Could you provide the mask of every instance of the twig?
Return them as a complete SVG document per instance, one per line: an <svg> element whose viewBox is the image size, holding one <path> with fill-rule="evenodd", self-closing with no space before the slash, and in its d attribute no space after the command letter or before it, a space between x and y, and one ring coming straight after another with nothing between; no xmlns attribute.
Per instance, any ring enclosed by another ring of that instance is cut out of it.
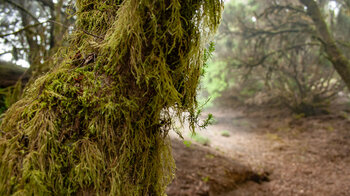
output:
<svg viewBox="0 0 350 196"><path fill-rule="evenodd" d="M14 35L26 30L32 27L38 26L48 22L51 22L62 26L66 28L69 28L69 26L67 26L61 23L51 20L47 20L47 21L37 23L30 25L27 26L17 31L1 35L0 34L0 38L3 38L10 35ZM95 35L86 31L81 29L76 29L83 32L84 32L84 33L99 39L103 40L104 38L97 35Z"/></svg>
<svg viewBox="0 0 350 196"><path fill-rule="evenodd" d="M36 16L35 16L22 6L16 3L11 1L12 0L5 0L6 2L16 7L24 12L30 16L37 22L39 23L39 21Z"/></svg>
<svg viewBox="0 0 350 196"><path fill-rule="evenodd" d="M0 34L0 38L2 38L10 35L14 35L26 30L32 27L38 26L43 24L47 22L46 20L45 22L41 22L26 26L23 28L14 32L9 33L1 35Z"/></svg>

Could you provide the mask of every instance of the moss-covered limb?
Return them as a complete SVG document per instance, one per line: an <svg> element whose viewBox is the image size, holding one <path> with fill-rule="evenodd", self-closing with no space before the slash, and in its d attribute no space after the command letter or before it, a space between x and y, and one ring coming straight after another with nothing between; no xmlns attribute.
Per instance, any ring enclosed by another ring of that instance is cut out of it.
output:
<svg viewBox="0 0 350 196"><path fill-rule="evenodd" d="M174 171L174 163L170 152L167 134L172 125L172 116L181 117L184 112L190 113L190 125L195 124L196 91L202 65L204 47L210 32L215 31L219 21L222 3L218 0L195 0L191 1L177 0L170 1L130 0L77 0L77 30L71 37L71 46L60 50L52 62L56 67L47 74L38 79L28 88L24 98L12 106L7 112L1 125L0 146L0 194L56 195L83 194L87 192L103 195L163 195L165 188L172 178Z"/></svg>
<svg viewBox="0 0 350 196"><path fill-rule="evenodd" d="M10 62L7 62L0 60L0 88L5 88L16 84L16 83L26 71L28 69L19 66ZM22 80L25 84L26 81L28 81L28 77L26 76L22 78Z"/></svg>

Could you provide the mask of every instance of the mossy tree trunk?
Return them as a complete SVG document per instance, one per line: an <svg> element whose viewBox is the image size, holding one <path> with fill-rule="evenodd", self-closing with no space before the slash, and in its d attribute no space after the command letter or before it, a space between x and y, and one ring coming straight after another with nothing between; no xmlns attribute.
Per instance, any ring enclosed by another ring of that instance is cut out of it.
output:
<svg viewBox="0 0 350 196"><path fill-rule="evenodd" d="M77 0L77 30L70 38L70 47L61 48L52 62L56 68L38 79L27 89L25 96L7 111L0 127L0 195L16 194L21 195L65 195L91 193L102 195L163 195L165 188L172 178L174 171L174 164L169 147L168 131L172 128L174 116L183 119L183 112L187 113L192 126L196 121L196 91L203 63L204 47L208 38L217 28L223 3L219 0L175 0L171 1L129 0Z"/></svg>

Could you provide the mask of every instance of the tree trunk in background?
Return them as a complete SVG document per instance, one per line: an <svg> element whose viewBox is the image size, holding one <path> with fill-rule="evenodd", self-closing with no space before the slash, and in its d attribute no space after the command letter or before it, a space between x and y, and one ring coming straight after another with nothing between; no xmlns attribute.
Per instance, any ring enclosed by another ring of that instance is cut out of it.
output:
<svg viewBox="0 0 350 196"><path fill-rule="evenodd" d="M308 14L312 19L316 27L316 29L318 33L327 54L335 69L341 77L347 86L347 87L350 91L350 64L349 60L345 56L336 44L336 43L331 32L330 32L317 4L314 0L301 0L299 1L307 7Z"/></svg>
<svg viewBox="0 0 350 196"><path fill-rule="evenodd" d="M45 61L50 59L56 53L58 48L63 44L63 38L69 27L73 22L75 20L66 13L69 9L67 3L64 3L64 0L52 1L54 0L6 0L0 4L9 9L15 13L8 18L16 17L20 18L20 32L4 34L1 38L6 40L9 43L13 41L12 45L13 49L12 55L14 56L14 60L18 60L18 58L26 59L30 65L30 67L27 72L31 77L32 75L31 82L47 71L52 68L50 63L42 63ZM18 29L9 26L9 31L16 32ZM18 47L21 43L22 48Z"/></svg>
<svg viewBox="0 0 350 196"><path fill-rule="evenodd" d="M41 31L34 28L29 29L25 31L24 32L25 38L28 44L28 62L30 65L30 69L29 67L28 73L31 77L35 76L35 79L40 71L41 72L40 68L42 65L41 61L44 54L43 54L45 50L46 50L44 44L43 46L43 41L38 41L38 37L40 37L40 40L45 40L43 33L44 29L45 28L41 27ZM25 11L21 10L19 10L23 27L29 26L33 23L33 19L30 17L28 15ZM25 8L29 8L30 1L26 0L22 0L21 5Z"/></svg>
<svg viewBox="0 0 350 196"><path fill-rule="evenodd" d="M77 0L77 30L71 35L69 47L60 49L51 62L56 68L39 78L28 88L24 97L8 109L0 126L0 195L18 194L23 195L83 195L87 194L112 195L164 195L165 188L172 179L175 169L170 150L168 134L173 125L173 117L184 118L182 113L187 112L191 127L196 123L196 91L203 63L203 53L206 42L218 26L223 3L219 0L175 0L171 1L107 0Z"/></svg>

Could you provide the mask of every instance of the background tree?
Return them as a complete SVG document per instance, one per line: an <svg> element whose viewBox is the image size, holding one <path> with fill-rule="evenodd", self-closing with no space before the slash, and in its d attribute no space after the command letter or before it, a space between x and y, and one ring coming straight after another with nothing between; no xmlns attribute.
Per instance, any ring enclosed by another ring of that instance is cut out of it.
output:
<svg viewBox="0 0 350 196"><path fill-rule="evenodd" d="M349 89L350 89L350 63L348 58L342 52L334 39L334 37L328 27L324 17L321 12L319 5L313 0L300 0L301 3L307 7L307 13L311 18L317 31L319 40L322 42L325 52L328 56L328 58Z"/></svg>
<svg viewBox="0 0 350 196"><path fill-rule="evenodd" d="M75 19L69 15L68 12L72 6L70 6L71 2L60 0L56 1L50 0L2 0L0 3L0 10L1 16L0 27L1 31L0 40L3 49L0 55L11 54L12 58L11 61L19 63L28 62L30 67L26 74L35 78L39 75L46 72L51 67L47 67L42 63L53 55L62 43L64 35Z"/></svg>
<svg viewBox="0 0 350 196"><path fill-rule="evenodd" d="M27 90L25 96L7 111L0 127L0 194L49 195L92 194L109 195L163 195L166 185L172 180L174 165L169 148L168 132L173 124L172 116L181 119L188 118L192 127L197 123L196 102L196 90L203 63L203 54L206 42L218 26L223 3L218 0L176 0L172 1L106 0L78 0L76 30L71 36L69 46L61 49L53 59L54 69L38 79ZM182 117L184 112L188 113L187 117Z"/></svg>
<svg viewBox="0 0 350 196"><path fill-rule="evenodd" d="M57 1L49 0L4 0L0 2L0 28L2 33L0 35L0 43L1 47L0 56L11 54L11 62L0 61L0 75L2 79L0 82L0 98L4 102L0 102L0 108L7 108L22 97L23 88L28 81L32 81L40 75L48 71L51 63L43 63L49 59L57 50L60 45L64 44L63 37L68 30L72 30L71 26L74 20L68 12L72 9L71 2L61 0ZM15 64L26 66L29 64L29 69L20 69ZM8 65L13 64L13 66Z"/></svg>
<svg viewBox="0 0 350 196"><path fill-rule="evenodd" d="M320 33L314 20L310 15L309 9L297 0L267 1L251 1L245 2L231 2L226 8L223 17L223 22L220 28L220 34L215 58L225 63L228 69L233 68L226 80L230 84L231 78L235 78L234 82L242 100L251 101L251 97L256 95L260 102L264 99L276 103L281 103L298 113L304 113L310 115L321 112L318 108L326 106L343 89L346 73L333 68L340 65L331 59L336 57L328 52L326 41ZM347 42L349 35L344 25L348 24L348 8L345 2L337 1L312 1L322 14L321 21L330 28L328 32L333 38L336 49L346 60L349 49Z"/></svg>

